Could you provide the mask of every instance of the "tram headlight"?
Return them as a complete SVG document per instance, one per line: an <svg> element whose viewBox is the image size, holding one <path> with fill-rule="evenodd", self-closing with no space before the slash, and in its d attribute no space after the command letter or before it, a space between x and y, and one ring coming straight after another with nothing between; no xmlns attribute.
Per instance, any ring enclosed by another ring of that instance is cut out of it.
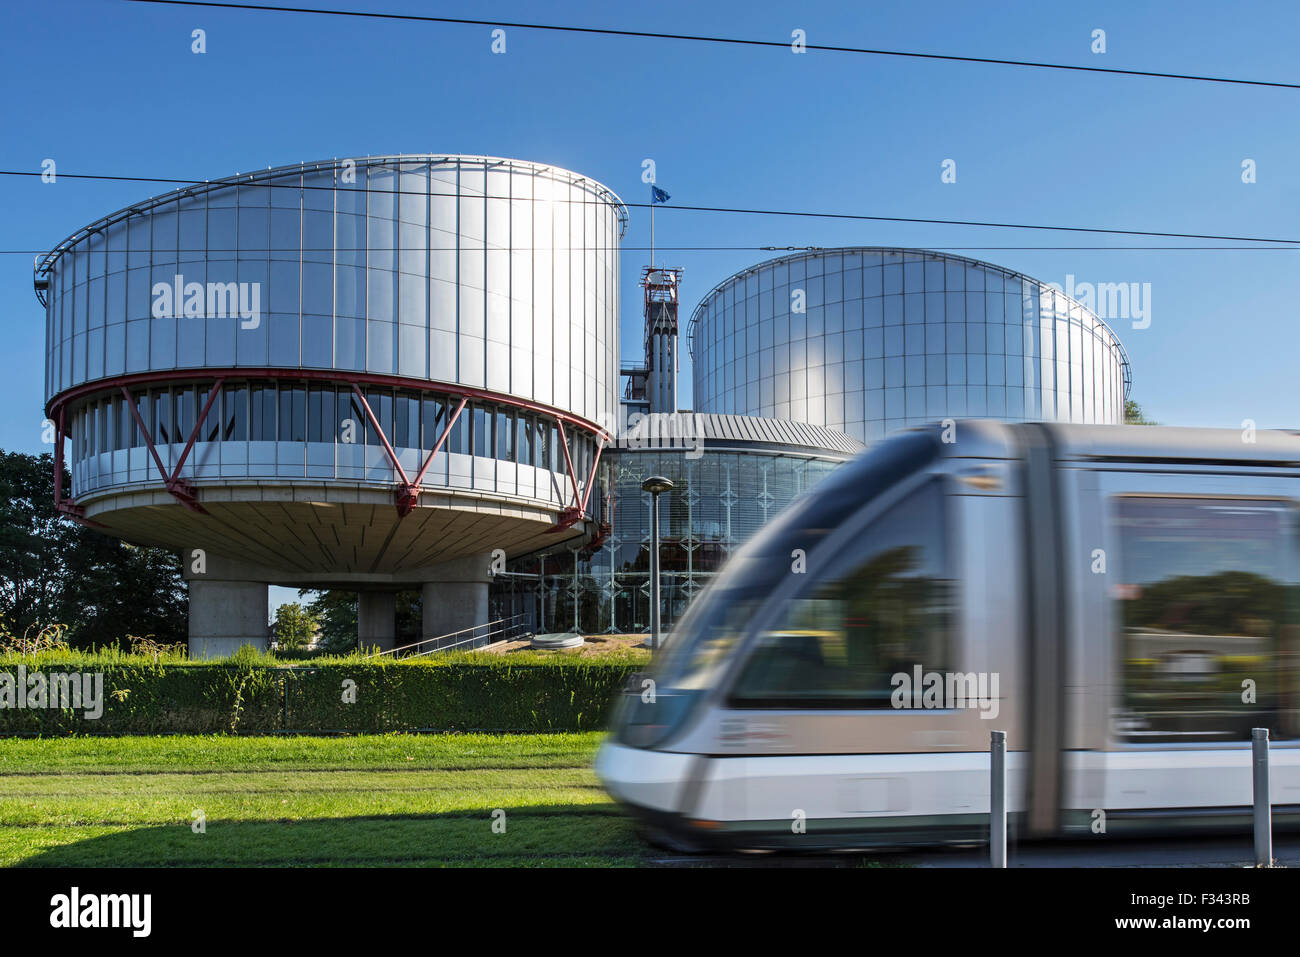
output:
<svg viewBox="0 0 1300 957"><path fill-rule="evenodd" d="M628 688L621 696L616 706L613 724L616 740L630 747L652 748L661 743L680 727L689 713L693 704L700 696L700 692L658 689L654 694L646 694L640 690Z"/></svg>

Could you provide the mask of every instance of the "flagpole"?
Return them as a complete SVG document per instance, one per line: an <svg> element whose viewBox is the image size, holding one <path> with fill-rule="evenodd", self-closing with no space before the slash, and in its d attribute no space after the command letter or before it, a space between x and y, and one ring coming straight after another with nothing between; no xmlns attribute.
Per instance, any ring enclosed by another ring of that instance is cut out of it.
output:
<svg viewBox="0 0 1300 957"><path fill-rule="evenodd" d="M650 266L653 270L654 250L654 186L651 182L650 225L651 225L650 234Z"/></svg>

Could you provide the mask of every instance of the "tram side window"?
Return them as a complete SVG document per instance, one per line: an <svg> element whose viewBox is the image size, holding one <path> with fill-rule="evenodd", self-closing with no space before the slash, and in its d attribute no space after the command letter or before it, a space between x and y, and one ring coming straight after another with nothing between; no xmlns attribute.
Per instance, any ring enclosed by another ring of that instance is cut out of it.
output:
<svg viewBox="0 0 1300 957"><path fill-rule="evenodd" d="M1300 628L1297 612L1296 509L1285 502L1127 496L1115 499L1112 510L1121 552L1118 582L1111 591L1116 603L1120 700L1114 723L1118 740L1136 744L1247 741L1253 727L1269 727L1273 738L1298 737Z"/></svg>
<svg viewBox="0 0 1300 957"><path fill-rule="evenodd" d="M890 710L895 674L913 675L915 668L943 673L952 670L952 623L955 589L947 573L942 489L936 480L917 490L876 520L852 547L852 554L827 577L810 581L802 594L789 601L776 627L763 634L745 665L732 694L732 703L741 707L849 707ZM815 568L816 552L809 557Z"/></svg>

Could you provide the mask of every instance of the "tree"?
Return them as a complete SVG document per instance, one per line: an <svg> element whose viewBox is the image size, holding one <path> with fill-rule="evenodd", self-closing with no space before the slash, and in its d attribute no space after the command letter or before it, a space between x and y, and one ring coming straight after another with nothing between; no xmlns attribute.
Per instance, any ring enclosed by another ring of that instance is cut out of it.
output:
<svg viewBox="0 0 1300 957"><path fill-rule="evenodd" d="M335 589L316 591L304 588L299 590L299 597L310 598L307 609L320 623L319 647L332 654L343 654L355 648L358 642L358 605L357 592ZM395 624L397 645L402 646L418 642L422 636L422 614L421 593L419 589L403 589L396 592Z"/></svg>
<svg viewBox="0 0 1300 957"><path fill-rule="evenodd" d="M1136 401L1132 399L1125 400L1124 417L1125 424L1138 425L1157 425L1158 423L1152 420L1146 418L1142 409Z"/></svg>
<svg viewBox="0 0 1300 957"><path fill-rule="evenodd" d="M343 654L355 647L358 639L358 603L356 593L334 589L322 591L314 591L306 588L298 590L300 598L311 598L306 607L308 613L314 617L319 624L318 646L329 654Z"/></svg>
<svg viewBox="0 0 1300 957"><path fill-rule="evenodd" d="M188 596L178 556L165 550L132 545L78 524L54 510L53 457L49 454L0 453L0 616L16 634L54 624L68 625L68 643L80 648L124 644L128 636L151 636L160 643L185 642L187 635ZM65 489L70 478L65 468L63 479Z"/></svg>
<svg viewBox="0 0 1300 957"><path fill-rule="evenodd" d="M319 627L317 620L308 610L298 603L288 603L277 607L272 633L278 649L294 650L303 648L315 638Z"/></svg>
<svg viewBox="0 0 1300 957"><path fill-rule="evenodd" d="M70 523L59 516L53 506L53 458L48 454L36 456L3 452L0 456L0 613L18 635L31 627L59 623L67 581L63 557L72 538Z"/></svg>

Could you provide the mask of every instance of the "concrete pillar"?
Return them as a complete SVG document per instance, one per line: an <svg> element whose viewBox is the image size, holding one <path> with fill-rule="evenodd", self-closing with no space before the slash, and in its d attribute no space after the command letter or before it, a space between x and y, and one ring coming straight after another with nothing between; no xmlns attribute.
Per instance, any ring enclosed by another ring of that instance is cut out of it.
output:
<svg viewBox="0 0 1300 957"><path fill-rule="evenodd" d="M243 645L250 645L264 652L269 646L268 609L268 584L260 583L191 578L189 584L189 656L194 659L216 658L230 655Z"/></svg>
<svg viewBox="0 0 1300 957"><path fill-rule="evenodd" d="M490 552L431 568L428 578L422 587L422 638L429 639L487 623L489 615Z"/></svg>
<svg viewBox="0 0 1300 957"><path fill-rule="evenodd" d="M381 651L388 651L396 647L396 592L363 591L358 593L358 635L360 647L364 650L376 647Z"/></svg>

